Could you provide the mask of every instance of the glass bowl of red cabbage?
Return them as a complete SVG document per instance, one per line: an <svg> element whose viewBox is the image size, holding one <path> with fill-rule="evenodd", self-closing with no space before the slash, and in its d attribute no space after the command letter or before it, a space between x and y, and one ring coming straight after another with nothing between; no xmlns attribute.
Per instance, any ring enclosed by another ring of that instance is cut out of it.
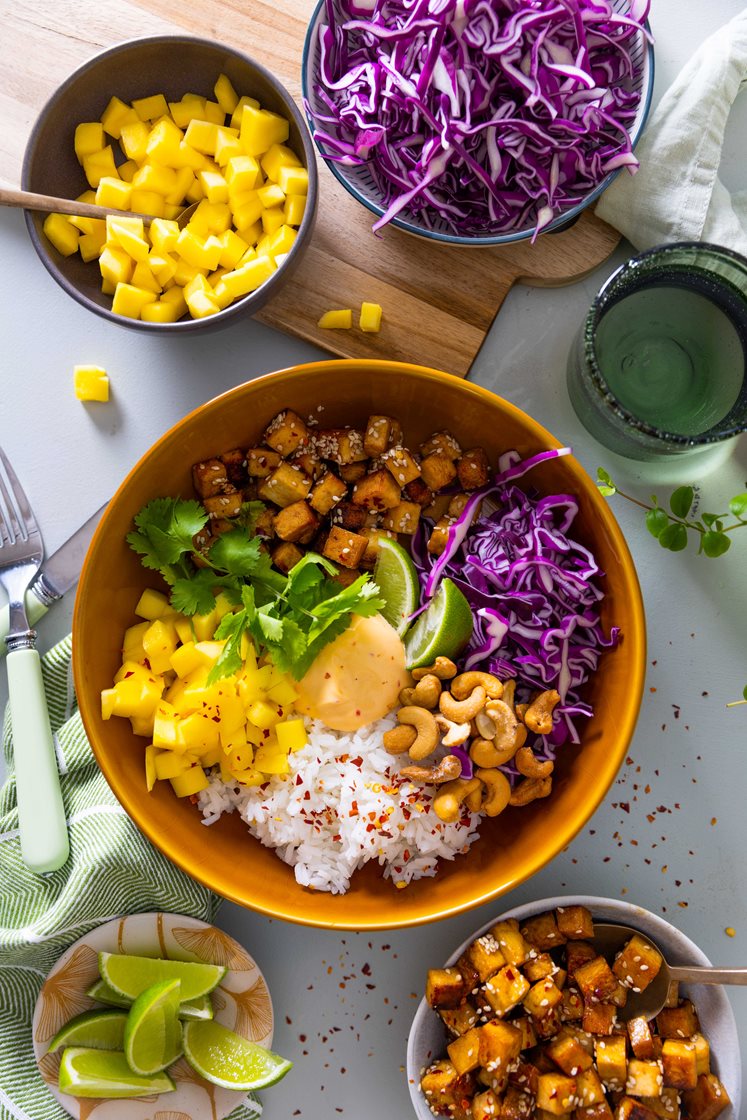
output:
<svg viewBox="0 0 747 1120"><path fill-rule="evenodd" d="M654 76L653 46L647 19L649 0L320 0L306 35L302 72L304 105L314 139L325 162L345 188L375 215L374 233L389 224L415 235L461 246L500 245L567 228L601 194L621 170L636 171L634 150L649 112Z"/></svg>

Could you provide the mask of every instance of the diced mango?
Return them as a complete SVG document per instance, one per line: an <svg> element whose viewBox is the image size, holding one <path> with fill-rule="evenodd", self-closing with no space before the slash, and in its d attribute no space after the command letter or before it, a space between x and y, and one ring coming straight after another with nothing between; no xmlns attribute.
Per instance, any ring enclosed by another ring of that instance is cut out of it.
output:
<svg viewBox="0 0 747 1120"><path fill-rule="evenodd" d="M173 278L176 268L177 263L175 258L168 254L163 255L157 254L151 251L147 259L147 265L153 275L162 289L164 284Z"/></svg>
<svg viewBox="0 0 747 1120"><path fill-rule="evenodd" d="M217 125L206 120L192 119L188 124L185 135L185 143L203 155L214 155L217 136Z"/></svg>
<svg viewBox="0 0 747 1120"><path fill-rule="evenodd" d="M131 277L133 269L133 259L120 247L107 244L102 251L99 258L99 266L102 277L111 283L113 292L116 286L121 283L127 283Z"/></svg>
<svg viewBox="0 0 747 1120"><path fill-rule="evenodd" d="M99 181L95 195L95 203L100 206L115 209L127 210L130 204L132 187L118 177L103 176Z"/></svg>
<svg viewBox="0 0 747 1120"><path fill-rule="evenodd" d="M144 162L132 178L132 190L139 190L152 191L165 197L175 191L177 184L177 172L171 168L158 163Z"/></svg>
<svg viewBox="0 0 747 1120"><path fill-rule="evenodd" d="M104 129L101 122L86 122L78 125L75 130L74 149L79 162L83 164L83 158L103 149L105 145L104 138Z"/></svg>
<svg viewBox="0 0 747 1120"><path fill-rule="evenodd" d="M359 324L361 330L368 333L374 333L380 330L382 315L382 310L381 306L375 303L363 301L361 305Z"/></svg>
<svg viewBox="0 0 747 1120"><path fill-rule="evenodd" d="M184 312L180 312L174 304L164 302L162 299L146 305L141 309L140 319L145 322L168 323L175 323Z"/></svg>
<svg viewBox="0 0 747 1120"><path fill-rule="evenodd" d="M105 369L95 366L75 365L74 370L74 389L76 398L82 401L92 401L105 402L109 400L109 379Z"/></svg>
<svg viewBox="0 0 747 1120"><path fill-rule="evenodd" d="M140 189L133 189L131 196L131 206L134 212L148 215L152 217L166 217L166 206L164 197L160 194L154 191L148 191Z"/></svg>
<svg viewBox="0 0 747 1120"><path fill-rule="evenodd" d="M154 275L147 261L139 261L134 268L131 280L132 285L145 290L154 292L157 296L161 294L162 286Z"/></svg>
<svg viewBox="0 0 747 1120"><path fill-rule="evenodd" d="M277 184L269 182L264 186L258 189L257 194L260 201L265 209L282 206L285 200L285 193Z"/></svg>
<svg viewBox="0 0 747 1120"><path fill-rule="evenodd" d="M169 610L169 602L167 597L162 592L147 587L142 593L135 607L134 613L139 617L153 622Z"/></svg>
<svg viewBox="0 0 747 1120"><path fill-rule="evenodd" d="M162 255L175 251L180 231L177 222L158 218L150 224L149 231L152 245L158 254Z"/></svg>
<svg viewBox="0 0 747 1120"><path fill-rule="evenodd" d="M261 220L264 233L270 236L276 233L284 224L284 215L283 210L279 207L275 207L270 209L263 209L261 216Z"/></svg>
<svg viewBox="0 0 747 1120"><path fill-rule="evenodd" d="M155 766L156 749L151 745L145 747L145 762L146 788L149 793L154 787L157 776Z"/></svg>
<svg viewBox="0 0 747 1120"><path fill-rule="evenodd" d="M219 126L223 126L225 122L225 113L218 102L206 99L204 105L204 119Z"/></svg>
<svg viewBox="0 0 747 1120"><path fill-rule="evenodd" d="M226 273L221 281L234 298L238 298L243 295L255 290L269 278L276 269L274 261L268 256L259 256L254 260L250 261L232 272Z"/></svg>
<svg viewBox="0 0 747 1120"><path fill-rule="evenodd" d="M299 226L304 216L306 205L306 197L302 195L287 195L284 207L284 214L286 223L291 226Z"/></svg>
<svg viewBox="0 0 747 1120"><path fill-rule="evenodd" d="M308 192L308 172L306 168L301 166L291 166L286 164L282 164L278 166L277 179L277 184L286 195L294 195L305 196Z"/></svg>
<svg viewBox="0 0 747 1120"><path fill-rule="evenodd" d="M164 94L155 94L144 98L136 99L132 100L132 107L141 121L151 121L168 114L168 106Z"/></svg>
<svg viewBox="0 0 747 1120"><path fill-rule="evenodd" d="M225 179L233 193L241 192L255 189L261 177L260 166L256 159L248 155L240 155L229 159L226 165Z"/></svg>
<svg viewBox="0 0 747 1120"><path fill-rule="evenodd" d="M350 329L352 326L352 309L329 310L320 317L317 324L319 328L328 329Z"/></svg>
<svg viewBox="0 0 747 1120"><path fill-rule="evenodd" d="M154 715L153 743L154 747L172 749L177 741L178 715L173 705L162 699L156 707Z"/></svg>
<svg viewBox="0 0 747 1120"><path fill-rule="evenodd" d="M217 238L202 240L189 228L185 228L180 233L177 241L176 252L189 264L196 268L200 268L210 271L218 267L222 247Z"/></svg>
<svg viewBox="0 0 747 1120"><path fill-rule="evenodd" d="M247 710L248 719L257 727L261 729L268 729L274 726L279 720L279 714L276 706L264 700L256 700L251 704Z"/></svg>
<svg viewBox="0 0 747 1120"><path fill-rule="evenodd" d="M219 75L214 87L214 93L217 101L224 114L228 115L234 112L238 104L239 98L230 80L224 73Z"/></svg>
<svg viewBox="0 0 747 1120"><path fill-rule="evenodd" d="M128 226L110 215L107 219L107 231L109 242L114 242L136 262L145 261L149 253L149 246L145 237L136 233Z"/></svg>
<svg viewBox="0 0 747 1120"><path fill-rule="evenodd" d="M272 236L269 248L271 254L276 261L279 255L289 253L297 237L297 232L286 224L282 224Z"/></svg>
<svg viewBox="0 0 747 1120"><path fill-rule="evenodd" d="M128 160L118 166L118 171L120 179L125 182L131 183L133 177L138 168L137 163L133 160Z"/></svg>
<svg viewBox="0 0 747 1120"><path fill-rule="evenodd" d="M147 147L150 131L146 123L139 119L122 125L120 137L120 145L127 159L132 159L139 163L145 160L147 152Z"/></svg>
<svg viewBox="0 0 747 1120"><path fill-rule="evenodd" d="M187 306L193 318L203 318L218 313L221 309L213 298L204 291L199 291L194 293L191 297L187 297Z"/></svg>
<svg viewBox="0 0 747 1120"><path fill-rule="evenodd" d="M179 149L181 142L184 138L184 132L169 118L161 120L150 129L146 146L146 157L149 161L171 167L176 167L179 162Z"/></svg>
<svg viewBox="0 0 747 1120"><path fill-rule="evenodd" d="M301 167L301 162L294 152L282 142L273 143L260 160L262 171L272 182L279 182L281 167ZM298 191L292 192L288 191L287 193L303 193Z"/></svg>
<svg viewBox="0 0 747 1120"><path fill-rule="evenodd" d="M228 201L228 185L225 179L221 174L207 170L203 170L198 173L198 178L202 186L206 199L212 203L224 203Z"/></svg>
<svg viewBox="0 0 747 1120"><path fill-rule="evenodd" d="M299 718L281 722L275 725L275 732L279 746L285 751L293 752L301 749L307 744L308 739L303 720Z"/></svg>
<svg viewBox="0 0 747 1120"><path fill-rule="evenodd" d="M144 305L156 301L156 293L139 288L127 283L118 283L115 288L112 305L112 311L116 314L135 319L139 318Z"/></svg>
<svg viewBox="0 0 747 1120"><path fill-rule="evenodd" d="M243 153L237 130L222 127L218 127L217 132L214 157L219 166L225 167L231 158L240 157Z"/></svg>
<svg viewBox="0 0 747 1120"><path fill-rule="evenodd" d="M66 257L76 252L80 238L80 233L67 219L64 215L52 213L48 215L43 224L43 232L56 250Z"/></svg>
<svg viewBox="0 0 747 1120"><path fill-rule="evenodd" d="M155 778L162 780L172 779L184 773L193 767L193 763L183 755L169 750L158 752L154 759Z"/></svg>
<svg viewBox="0 0 747 1120"><path fill-rule="evenodd" d="M255 752L254 763L255 768L266 774L284 774L289 772L290 768L287 752L275 746L262 746Z"/></svg>
<svg viewBox="0 0 747 1120"><path fill-rule="evenodd" d="M186 300L184 298L182 287L176 286L163 292L161 297L160 302L174 308L177 314L177 319L187 312ZM191 624L189 620L185 620L190 634L192 633Z"/></svg>
<svg viewBox="0 0 747 1120"><path fill-rule="evenodd" d="M98 258L100 255L105 243L105 233L93 232L81 235L78 244L78 250L83 260L87 262Z"/></svg>
<svg viewBox="0 0 747 1120"><path fill-rule="evenodd" d="M208 787L209 782L201 766L195 765L183 773L171 778L170 781L173 789L177 796L182 797L188 797L193 795Z"/></svg>
<svg viewBox="0 0 747 1120"><path fill-rule="evenodd" d="M229 270L233 270L249 247L246 241L237 233L230 229L217 236L221 246L221 253L219 259L219 265L224 268Z"/></svg>
<svg viewBox="0 0 747 1120"><path fill-rule="evenodd" d="M247 96L242 96L238 100L237 105L232 114L230 124L232 128L239 130L240 128L244 105L248 105L255 109L260 109L260 103L254 98Z"/></svg>
<svg viewBox="0 0 747 1120"><path fill-rule="evenodd" d="M120 140L121 130L124 125L138 120L136 112L126 103L114 95L110 100L100 119L105 132L115 139Z"/></svg>
<svg viewBox="0 0 747 1120"><path fill-rule="evenodd" d="M204 113L205 100L198 95L186 93L179 102L169 102L169 110L174 121L180 128L185 129L193 119L200 119Z"/></svg>
<svg viewBox="0 0 747 1120"><path fill-rule="evenodd" d="M282 145L289 135L289 124L287 119L268 110L254 108L246 104L242 111L240 127L240 137L243 148L247 155L256 156L264 154L274 145Z"/></svg>

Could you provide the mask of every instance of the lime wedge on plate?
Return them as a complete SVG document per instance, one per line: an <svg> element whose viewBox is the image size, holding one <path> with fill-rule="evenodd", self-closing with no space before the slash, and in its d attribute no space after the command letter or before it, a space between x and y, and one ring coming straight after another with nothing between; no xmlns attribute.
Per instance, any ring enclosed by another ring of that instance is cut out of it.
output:
<svg viewBox="0 0 747 1120"><path fill-rule="evenodd" d="M129 1009L134 1001L130 998L121 996L116 992L103 980L99 979L87 989L87 995L99 1002L119 1008ZM180 1019L212 1019L214 1014L212 1002L209 993L180 1003L178 1015ZM80 1045L92 1045L87 1042Z"/></svg>
<svg viewBox="0 0 747 1120"><path fill-rule="evenodd" d="M212 1020L214 1013L213 1005L209 995L208 994L186 1001L182 1001L179 1006L178 1017L182 1020L190 1020L194 1019L205 1020Z"/></svg>
<svg viewBox="0 0 747 1120"><path fill-rule="evenodd" d="M105 1004L118 1008L129 1009L133 1001L131 999L122 996L116 992L102 979L98 979L88 988L86 994L91 998Z"/></svg>
<svg viewBox="0 0 747 1120"><path fill-rule="evenodd" d="M84 1012L71 1020L61 1028L51 1041L48 1048L49 1053L55 1051L61 1047L84 1047L105 1050L122 1050L127 1012L120 1010L107 1009Z"/></svg>
<svg viewBox="0 0 747 1120"><path fill-rule="evenodd" d="M124 1053L85 1048L72 1047L64 1050L59 1071L59 1086L60 1092L83 1098L122 1098L146 1096L173 1091L175 1087L173 1080L164 1072L151 1077L144 1077L136 1074L129 1068Z"/></svg>
<svg viewBox="0 0 747 1120"><path fill-rule="evenodd" d="M454 659L467 644L472 633L473 625L472 612L466 597L450 579L444 578L427 609L416 619L404 640L408 670L433 664L437 655Z"/></svg>
<svg viewBox="0 0 747 1120"><path fill-rule="evenodd" d="M128 1065L133 1072L143 1076L151 1076L164 1070L182 1054L182 1027L178 1018L180 987L180 981L176 979L160 982L147 989L136 999L128 1013L124 1037L124 1052Z"/></svg>
<svg viewBox="0 0 747 1120"><path fill-rule="evenodd" d="M162 981L178 979L181 983L181 999L187 1001L201 997L214 989L226 973L225 967L199 962L189 962L101 952L98 957L100 976L117 995L133 1000L149 987Z"/></svg>
<svg viewBox="0 0 747 1120"><path fill-rule="evenodd" d="M216 1022L195 1022L186 1023L183 1030L184 1056L197 1073L218 1086L239 1090L258 1090L272 1085L281 1080L292 1066L291 1061L248 1040Z"/></svg>
<svg viewBox="0 0 747 1120"><path fill-rule="evenodd" d="M419 585L417 571L407 550L395 540L381 536L378 542L377 556L373 573L373 580L378 586L385 603L381 613L401 637L408 626L407 620L419 605Z"/></svg>

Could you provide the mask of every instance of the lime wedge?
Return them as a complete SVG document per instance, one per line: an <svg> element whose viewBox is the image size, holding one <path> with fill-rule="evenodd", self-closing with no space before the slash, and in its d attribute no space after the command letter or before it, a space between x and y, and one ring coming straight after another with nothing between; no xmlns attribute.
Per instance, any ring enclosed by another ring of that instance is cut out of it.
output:
<svg viewBox="0 0 747 1120"><path fill-rule="evenodd" d="M64 1050L59 1071L59 1086L60 1092L83 1098L124 1098L145 1096L173 1091L175 1087L173 1080L164 1072L151 1077L144 1077L136 1074L129 1068L124 1053L85 1048L72 1047Z"/></svg>
<svg viewBox="0 0 747 1120"><path fill-rule="evenodd" d="M131 1071L143 1076L151 1076L164 1070L182 1054L182 1028L178 1016L180 988L180 981L176 979L157 983L138 996L128 1014L124 1038L124 1053Z"/></svg>
<svg viewBox="0 0 747 1120"><path fill-rule="evenodd" d="M128 1009L132 1006L133 1000L118 994L103 979L99 979L87 989L87 995L97 1001L114 1007ZM213 1006L209 993L180 1003L178 1015L180 1019L212 1019L214 1014Z"/></svg>
<svg viewBox="0 0 747 1120"><path fill-rule="evenodd" d="M128 1016L125 1011L108 1009L84 1012L71 1020L61 1028L51 1041L48 1048L49 1053L55 1051L61 1047L85 1047L103 1050L119 1050L123 1047L125 1024Z"/></svg>
<svg viewBox="0 0 747 1120"><path fill-rule="evenodd" d="M222 1087L239 1090L258 1090L274 1084L283 1078L292 1066L292 1062L235 1033L217 1022L187 1022L183 1029L184 1056L196 1072L211 1082Z"/></svg>
<svg viewBox="0 0 747 1120"><path fill-rule="evenodd" d="M409 670L432 664L437 656L455 658L465 647L472 633L473 625L472 611L466 598L456 585L446 577L441 583L432 601L425 611L418 616L405 638L406 663Z"/></svg>
<svg viewBox="0 0 747 1120"><path fill-rule="evenodd" d="M408 617L418 608L420 592L416 568L407 550L396 541L382 536L378 542L377 556L373 573L373 577L386 604L381 612L383 616L401 636L408 627Z"/></svg>
<svg viewBox="0 0 747 1120"><path fill-rule="evenodd" d="M98 957L100 976L118 995L134 1000L146 989L159 982L177 979L181 982L181 998L186 1001L203 996L215 988L226 973L225 967L199 962L188 962L100 952Z"/></svg>

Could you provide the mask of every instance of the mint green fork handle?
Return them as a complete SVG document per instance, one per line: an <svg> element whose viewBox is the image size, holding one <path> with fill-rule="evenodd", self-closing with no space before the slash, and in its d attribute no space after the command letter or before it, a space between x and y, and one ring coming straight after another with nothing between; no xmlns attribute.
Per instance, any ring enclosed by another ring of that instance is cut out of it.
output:
<svg viewBox="0 0 747 1120"><path fill-rule="evenodd" d="M29 627L34 627L35 623L44 616L49 608L34 592L32 588L26 592L25 602L26 612ZM5 638L9 630L9 608L6 603L0 609L0 659L5 656L6 650Z"/></svg>
<svg viewBox="0 0 747 1120"><path fill-rule="evenodd" d="M40 658L37 650L28 648L11 651L7 657L7 667L15 766L21 852L25 864L37 874L59 869L68 859L69 842L56 757L41 672Z"/></svg>

